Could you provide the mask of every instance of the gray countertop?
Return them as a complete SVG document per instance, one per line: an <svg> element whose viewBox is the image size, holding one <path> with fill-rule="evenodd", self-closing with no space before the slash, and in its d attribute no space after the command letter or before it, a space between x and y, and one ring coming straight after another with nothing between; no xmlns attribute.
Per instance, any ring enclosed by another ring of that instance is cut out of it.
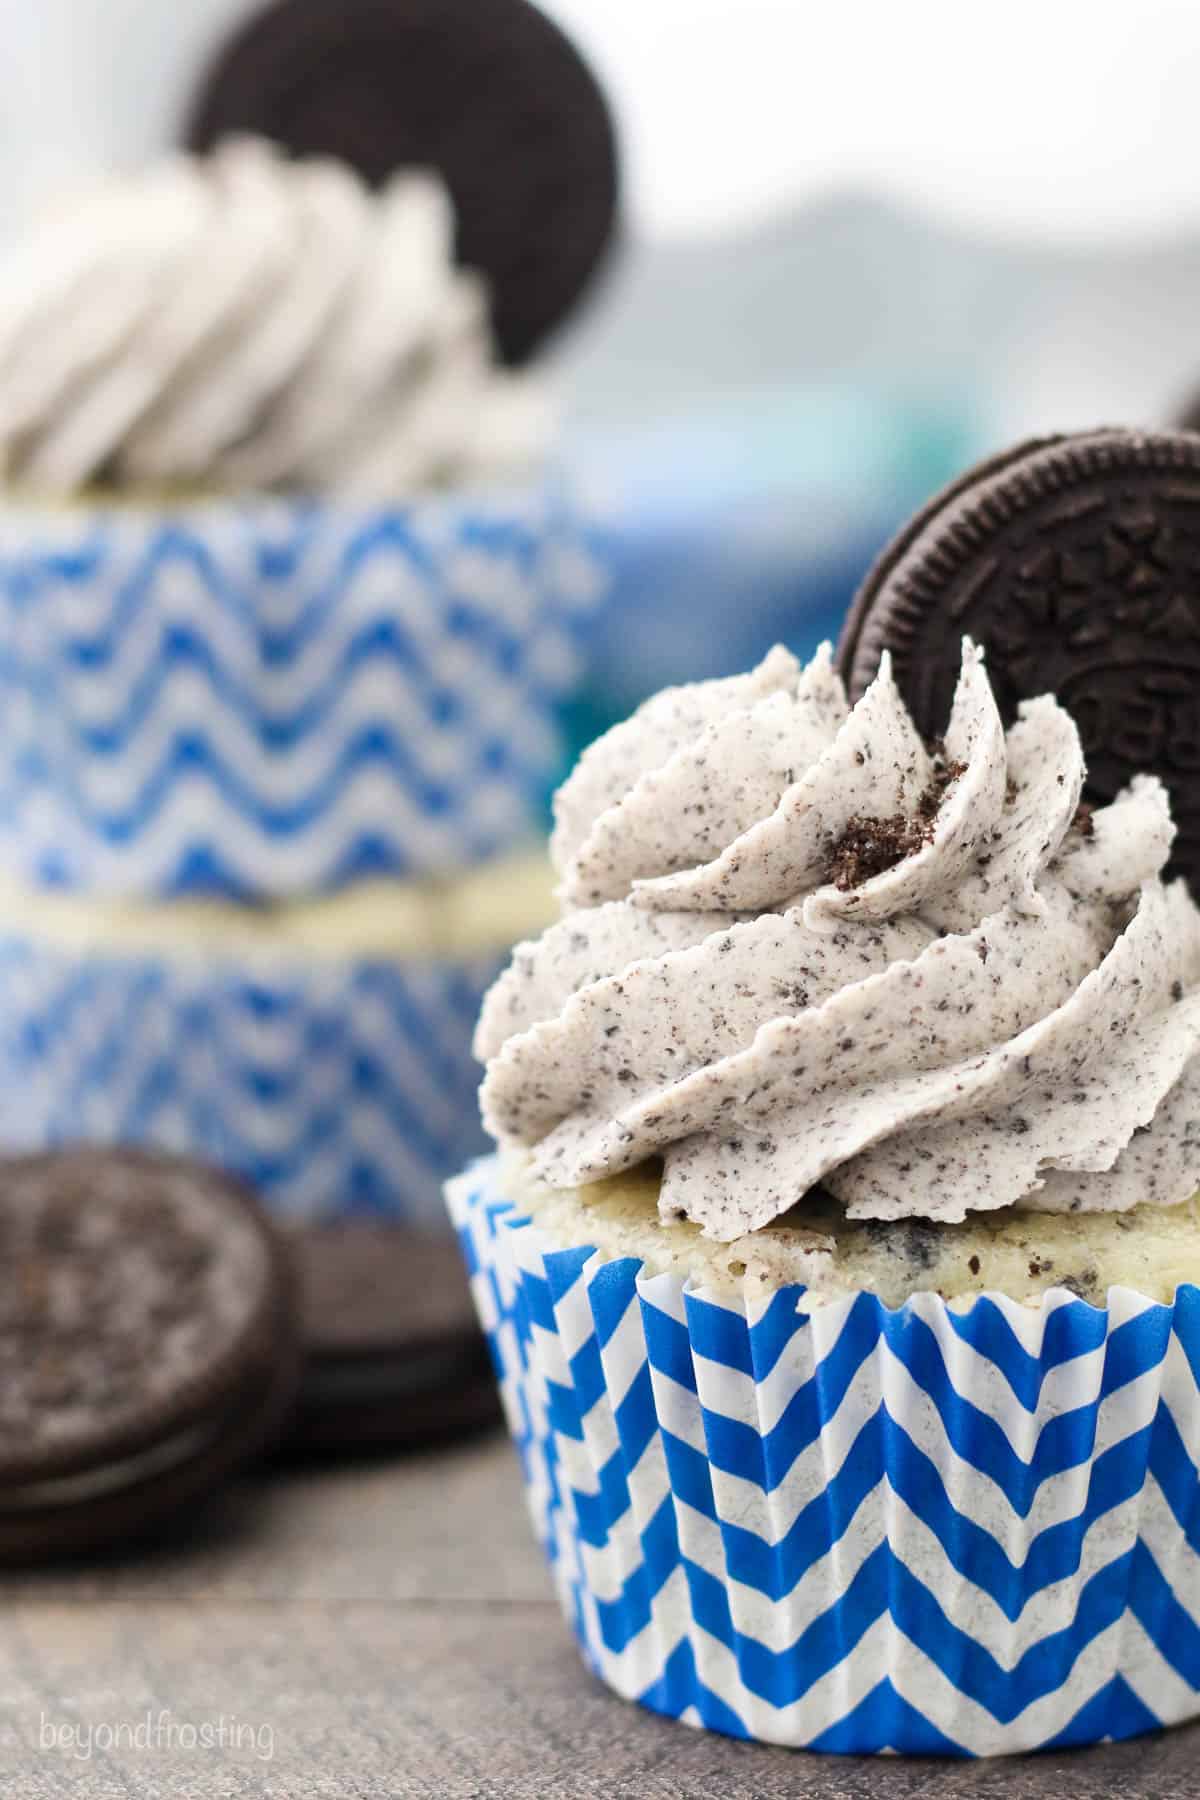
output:
<svg viewBox="0 0 1200 1800"><path fill-rule="evenodd" d="M561 1619L527 1524L514 1457L505 1440L495 1436L435 1457L252 1480L194 1518L186 1537L168 1549L98 1566L0 1580L0 1795L13 1800L191 1800L195 1796L384 1800L388 1796L524 1800L560 1795L848 1800L1038 1799L1071 1793L1074 1799L1183 1800L1200 1794L1200 1727L1101 1750L989 1764L824 1759L736 1743L655 1718L614 1698L584 1671Z"/></svg>

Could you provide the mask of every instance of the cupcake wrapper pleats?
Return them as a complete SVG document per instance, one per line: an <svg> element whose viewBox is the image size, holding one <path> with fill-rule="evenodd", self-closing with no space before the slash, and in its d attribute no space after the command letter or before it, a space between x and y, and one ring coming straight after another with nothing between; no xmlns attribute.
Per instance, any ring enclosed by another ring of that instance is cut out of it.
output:
<svg viewBox="0 0 1200 1800"><path fill-rule="evenodd" d="M580 671L580 634L605 585L585 516L566 493L551 486L522 497L428 498L411 506L365 508L257 499L142 509L8 506L0 522L0 866L26 884L146 897L201 892L253 899L316 893L374 874L409 876L460 868L512 847L539 818L564 753L558 714Z"/></svg>
<svg viewBox="0 0 1200 1800"><path fill-rule="evenodd" d="M585 1247L556 1249L505 1192L500 1164L491 1158L448 1185L448 1199L495 1359L538 1533L588 1665L621 1695L693 1724L782 1744L837 1751L986 1755L1128 1737L1200 1713L1200 1289L1182 1286L1172 1307L1114 1288L1103 1311L1059 1289L1031 1308L988 1295L957 1309L926 1293L893 1312L865 1293L806 1312L798 1286L747 1304Z"/></svg>

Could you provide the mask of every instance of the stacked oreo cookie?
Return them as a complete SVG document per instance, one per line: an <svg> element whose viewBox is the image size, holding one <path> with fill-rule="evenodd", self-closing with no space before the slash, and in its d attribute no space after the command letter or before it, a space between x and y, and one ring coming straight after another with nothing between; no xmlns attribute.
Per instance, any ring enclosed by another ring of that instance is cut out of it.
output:
<svg viewBox="0 0 1200 1800"><path fill-rule="evenodd" d="M177 1159L127 1152L79 1151L0 1164L0 1250L6 1274L0 1302L0 1564L19 1563L129 1540L188 1506L263 1449L280 1427L294 1400L299 1364L293 1278L282 1242L247 1190L213 1171Z"/></svg>
<svg viewBox="0 0 1200 1800"><path fill-rule="evenodd" d="M311 1456L394 1449L440 1440L495 1422L500 1407L485 1344L473 1316L465 1274L453 1243L392 1227L345 1225L286 1237L245 1185L193 1160L137 1151L89 1148L0 1162L0 1567L127 1545L167 1526L268 1450Z"/></svg>

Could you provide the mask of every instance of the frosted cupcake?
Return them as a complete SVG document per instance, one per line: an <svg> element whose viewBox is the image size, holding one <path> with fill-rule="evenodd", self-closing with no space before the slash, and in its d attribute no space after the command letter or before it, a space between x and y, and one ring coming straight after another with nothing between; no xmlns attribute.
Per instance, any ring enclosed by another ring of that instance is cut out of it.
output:
<svg viewBox="0 0 1200 1800"><path fill-rule="evenodd" d="M480 1017L484 1119L502 1149L448 1189L522 1457L534 1519L589 1665L621 1694L695 1724L784 1744L834 1750L989 1754L1126 1736L1200 1712L1200 1577L1193 1542L1200 1463L1200 1206L1200 916L1183 883L1162 878L1174 835L1166 789L1147 774L1099 809L1081 806L1085 761L1073 719L1050 695L1026 701L1006 733L981 653L967 640L945 741L923 740L884 664L852 709L826 650L805 667L780 649L749 675L664 692L591 748L558 796L554 846L563 918L517 952Z"/></svg>
<svg viewBox="0 0 1200 1800"><path fill-rule="evenodd" d="M513 938L544 919L548 885L537 850L539 819L563 752L558 709L577 677L583 621L604 591L587 521L547 462L550 415L537 376L501 366L485 284L455 260L452 204L436 173L401 172L378 192L331 159L291 159L259 140L240 138L111 183L50 220L0 274L0 627L0 702L7 722L0 754L0 1140L23 1149L76 1137L152 1143L210 1156L255 1179L278 1209L304 1217L357 1209L438 1219L440 1181L477 1135L469 1025Z"/></svg>

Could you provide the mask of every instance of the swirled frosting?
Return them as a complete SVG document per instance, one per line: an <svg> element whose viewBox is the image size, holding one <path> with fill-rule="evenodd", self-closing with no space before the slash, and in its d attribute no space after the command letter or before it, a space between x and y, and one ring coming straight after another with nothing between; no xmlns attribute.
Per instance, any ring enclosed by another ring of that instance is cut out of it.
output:
<svg viewBox="0 0 1200 1800"><path fill-rule="evenodd" d="M960 1221L970 1212L1016 1204L1049 1211L1125 1210L1141 1202L1179 1203L1200 1186L1200 916L1183 883L1160 878L1174 836L1165 789L1146 776L1094 814L1079 805L1085 769L1076 726L1051 696L1026 702L1006 735L979 651L967 641L945 744L922 742L885 664L853 710L824 648L806 668L780 648L746 676L665 691L591 747L557 797L554 851L565 915L537 941L521 945L487 1000L477 1033L485 1122L502 1143L532 1147L534 1173L554 1187L577 1186L661 1157L660 1209L727 1241L779 1218L819 1184L854 1218Z"/></svg>
<svg viewBox="0 0 1200 1800"><path fill-rule="evenodd" d="M69 493L99 479L120 484L200 483L225 489L280 488L388 498L440 482L490 475L531 459L543 445L548 414L539 388L496 366L483 286L453 263L453 216L446 189L432 174L404 173L374 195L350 169L327 159L291 161L258 139L230 139L206 159L177 156L141 175L118 180L54 216L0 269L0 463L6 480L48 493Z"/></svg>

